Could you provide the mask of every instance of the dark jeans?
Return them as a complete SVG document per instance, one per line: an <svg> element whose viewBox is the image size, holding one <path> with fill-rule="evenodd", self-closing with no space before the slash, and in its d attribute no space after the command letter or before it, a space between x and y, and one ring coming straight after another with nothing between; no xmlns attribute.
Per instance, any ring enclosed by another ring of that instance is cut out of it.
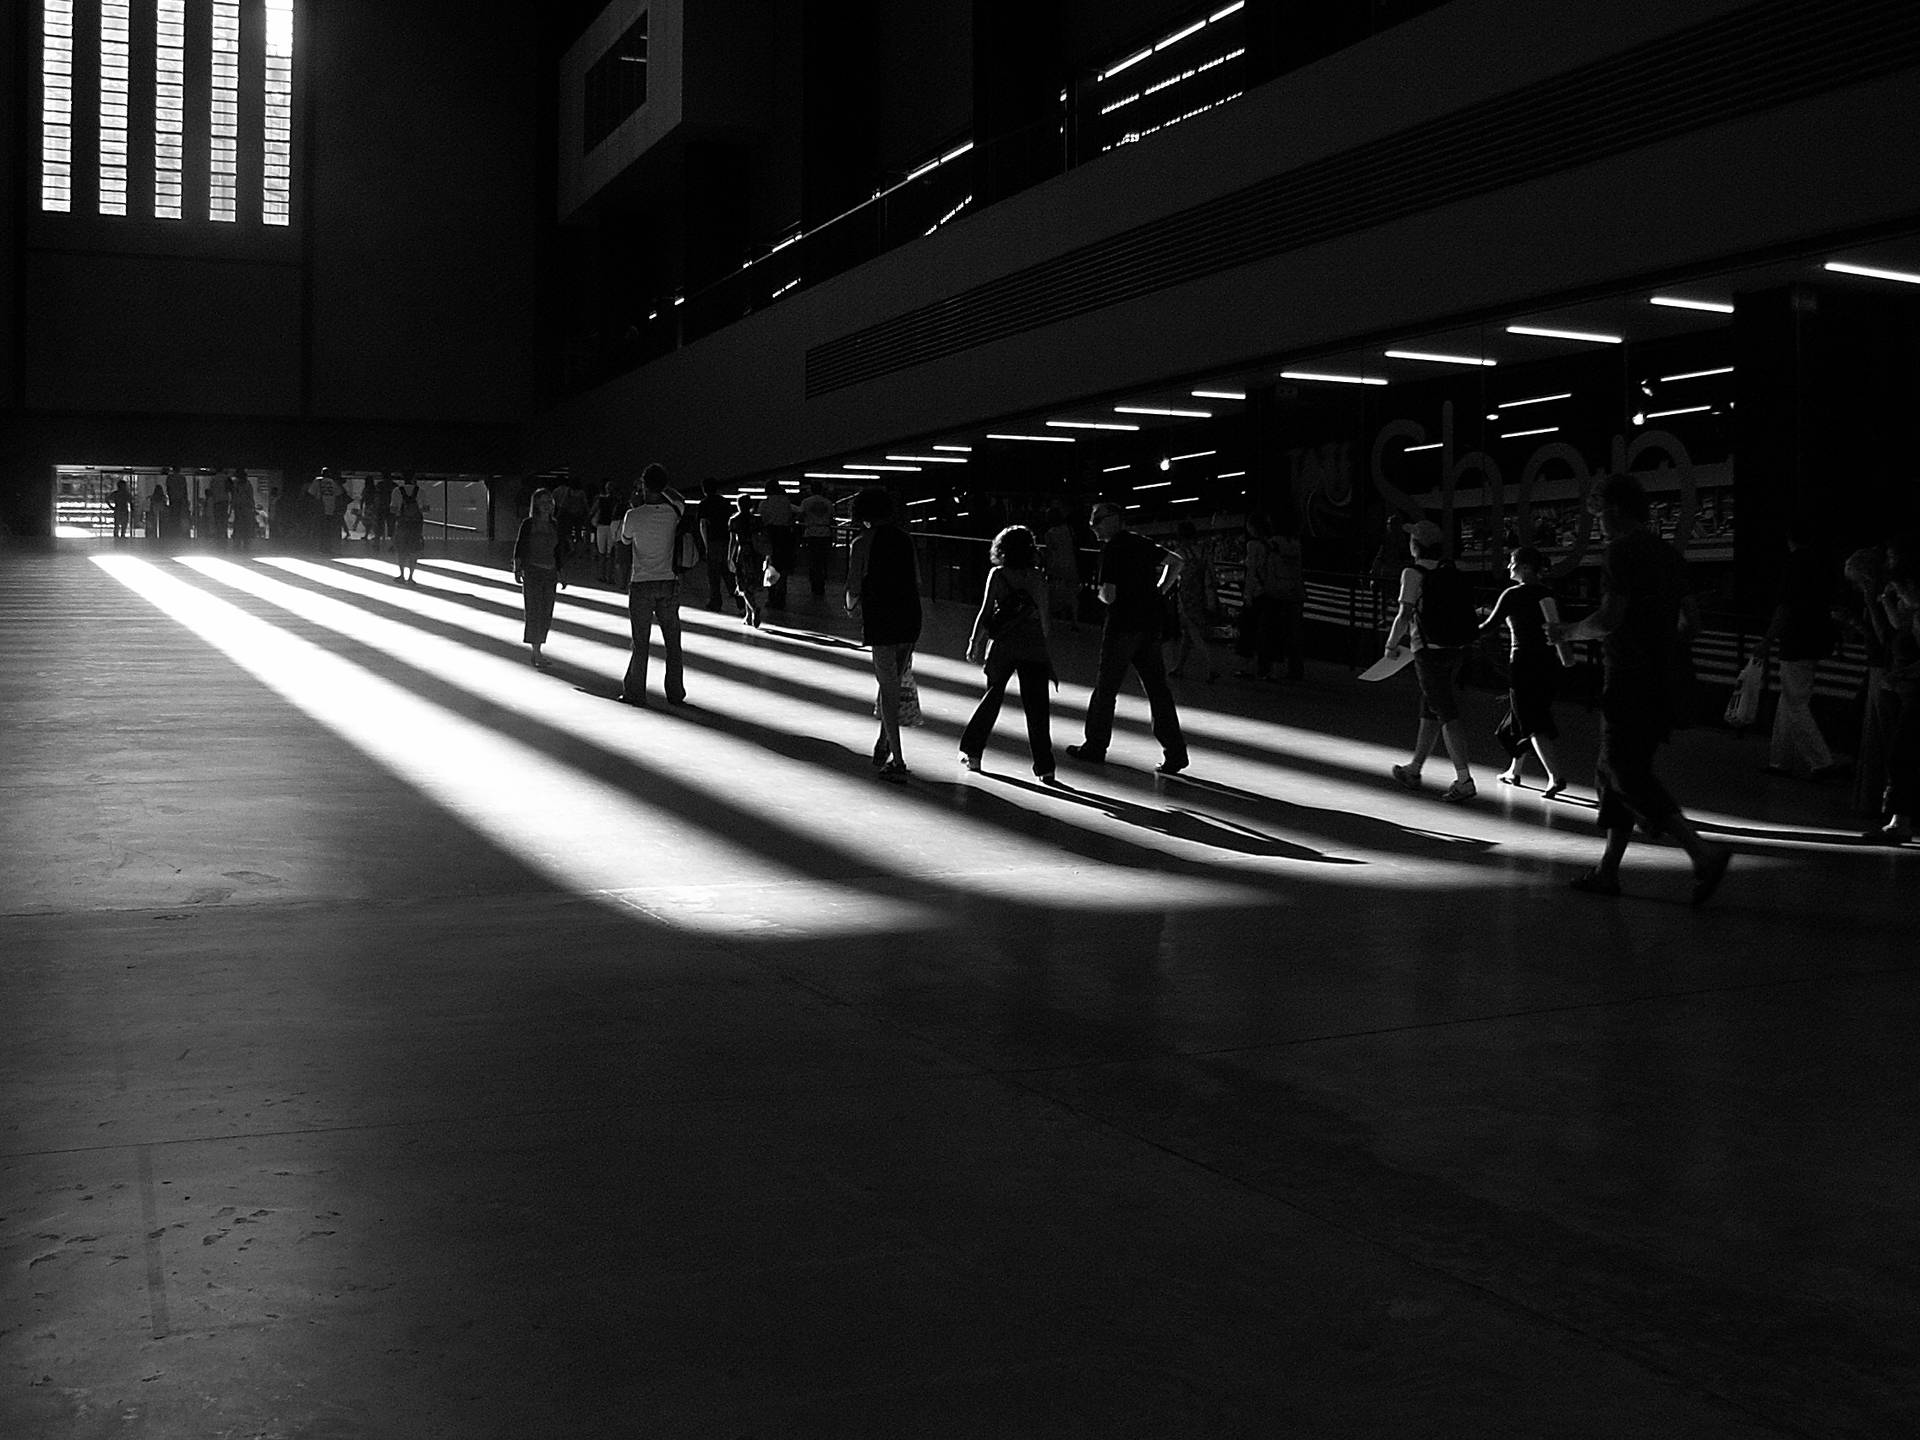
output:
<svg viewBox="0 0 1920 1440"><path fill-rule="evenodd" d="M522 570L522 585L525 614L523 642L535 645L545 645L555 607L558 573L555 569L527 566Z"/></svg>
<svg viewBox="0 0 1920 1440"><path fill-rule="evenodd" d="M1034 774L1044 776L1055 772L1055 762L1050 736L1050 696L1051 667L1047 661L995 662L990 658L986 670L986 689L962 735L959 748L967 754L977 756L984 752L998 717L1009 680L1017 676L1027 728Z"/></svg>
<svg viewBox="0 0 1920 1440"><path fill-rule="evenodd" d="M765 529L770 556L779 575L778 581L769 589L768 604L775 608L785 608L788 596L787 589L789 577L794 565L796 546L796 538L792 526L769 526Z"/></svg>
<svg viewBox="0 0 1920 1440"><path fill-rule="evenodd" d="M817 598L825 595L828 578L832 543L831 536L805 537L803 542L806 555L809 582L812 595Z"/></svg>
<svg viewBox="0 0 1920 1440"><path fill-rule="evenodd" d="M677 580L633 582L629 587L630 624L633 648L623 687L623 697L634 703L645 703L651 634L654 622L658 621L665 647L667 668L665 689L668 700L677 703L685 698L685 692Z"/></svg>
<svg viewBox="0 0 1920 1440"><path fill-rule="evenodd" d="M1599 755L1596 764L1596 786L1599 802L1598 825L1603 832L1630 827L1639 819L1654 836L1664 831L1666 822L1679 808L1652 770L1656 752L1666 738L1666 727L1657 719L1602 714Z"/></svg>
<svg viewBox="0 0 1920 1440"><path fill-rule="evenodd" d="M726 547L724 538L717 544L709 544L705 558L705 565L709 588L707 608L719 612L725 608L725 599L733 591L726 564Z"/></svg>
<svg viewBox="0 0 1920 1440"><path fill-rule="evenodd" d="M1085 749L1095 754L1104 754L1110 743L1118 691L1130 665L1137 674L1150 705L1153 734L1170 760L1185 760L1187 752L1172 693L1165 674L1160 627L1136 631L1118 630L1110 623L1103 629L1096 682L1089 700L1085 724Z"/></svg>

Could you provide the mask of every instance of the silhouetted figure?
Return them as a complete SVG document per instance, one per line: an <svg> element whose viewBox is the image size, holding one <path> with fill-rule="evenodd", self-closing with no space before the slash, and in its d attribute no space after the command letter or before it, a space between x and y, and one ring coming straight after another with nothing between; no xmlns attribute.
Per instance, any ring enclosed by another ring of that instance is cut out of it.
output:
<svg viewBox="0 0 1920 1440"><path fill-rule="evenodd" d="M1153 733L1165 752L1157 772L1171 775L1187 769L1189 758L1172 693L1165 674L1162 646L1165 595L1176 585L1184 564L1179 555L1126 528L1125 515L1118 505L1104 502L1093 507L1090 521L1102 545L1096 592L1106 608L1096 679L1088 704L1083 743L1067 747L1067 754L1088 763L1103 764L1110 741L1118 692L1129 666L1135 671L1149 702Z"/></svg>
<svg viewBox="0 0 1920 1440"><path fill-rule="evenodd" d="M620 700L633 705L645 706L651 632L656 622L659 626L666 654L665 694L669 704L683 704L686 698L679 612L679 577L673 565L675 532L686 501L668 485L666 468L654 462L642 474L639 496L622 520L622 537L632 546L633 558L628 590L632 650Z"/></svg>
<svg viewBox="0 0 1920 1440"><path fill-rule="evenodd" d="M393 493L394 540L398 579L404 583L417 584L417 563L424 550L424 524L425 508L417 478L409 472Z"/></svg>
<svg viewBox="0 0 1920 1440"><path fill-rule="evenodd" d="M547 668L543 651L550 629L558 589L564 586L561 576L569 548L564 531L555 518L554 496L548 489L535 490L529 515L522 521L516 536L512 559L513 575L523 594L524 620L523 641L531 646L531 660L534 668Z"/></svg>
<svg viewBox="0 0 1920 1440"><path fill-rule="evenodd" d="M1457 775L1442 798L1451 803L1469 802L1477 795L1456 690L1468 645L1474 637L1476 621L1465 579L1447 558L1446 542L1438 524L1425 519L1404 526L1413 563L1402 571L1396 612L1386 640L1385 655L1397 658L1402 643L1410 644L1422 702L1415 749L1408 764L1391 767L1393 778L1408 789L1421 789L1423 766L1438 744L1443 743Z"/></svg>
<svg viewBox="0 0 1920 1440"><path fill-rule="evenodd" d="M878 733L872 759L882 778L899 779L908 774L900 737L903 687L912 683L912 656L923 623L917 562L912 540L895 522L893 500L884 490L868 489L855 496L851 518L864 529L851 545L844 605L861 616L863 642L870 647L877 686Z"/></svg>
<svg viewBox="0 0 1920 1440"><path fill-rule="evenodd" d="M793 505L776 477L766 483L764 500L758 506L758 516L766 543L766 558L771 560L775 574L770 583L767 604L773 608L785 609L788 597L787 584L795 560L796 546Z"/></svg>
<svg viewBox="0 0 1920 1440"><path fill-rule="evenodd" d="M1056 682L1049 649L1048 593L1033 532L1024 526L1011 526L994 538L988 555L992 564L966 652L970 661L984 664L986 689L959 741L960 759L969 770L977 771L999 714L1009 680L1018 677L1034 775L1047 782L1055 777L1055 760L1050 738L1049 685Z"/></svg>
<svg viewBox="0 0 1920 1440"><path fill-rule="evenodd" d="M1730 851L1702 839L1653 772L1654 757L1672 729L1675 649L1697 624L1697 608L1686 590L1684 562L1671 546L1647 530L1647 500L1638 480L1630 474L1609 475L1596 493L1602 530L1608 542L1602 560L1602 602L1598 611L1577 623L1549 627L1549 640L1555 644L1597 639L1603 642L1600 751L1596 766L1600 826L1607 839L1599 864L1570 883L1587 894L1618 896L1620 865L1638 823L1654 836L1670 834L1688 855L1694 868L1693 904L1703 904L1714 894L1729 865Z"/></svg>

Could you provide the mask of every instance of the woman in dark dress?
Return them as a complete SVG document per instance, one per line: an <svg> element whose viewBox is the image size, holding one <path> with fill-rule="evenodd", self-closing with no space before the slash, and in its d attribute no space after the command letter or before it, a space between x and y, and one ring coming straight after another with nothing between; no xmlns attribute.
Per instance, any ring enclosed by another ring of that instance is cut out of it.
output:
<svg viewBox="0 0 1920 1440"><path fill-rule="evenodd" d="M398 577L401 582L418 584L415 572L419 558L424 550L424 507L418 482L410 473L393 492L394 540Z"/></svg>
<svg viewBox="0 0 1920 1440"><path fill-rule="evenodd" d="M1513 584L1503 592L1480 628L1484 633L1506 625L1510 636L1510 676L1509 717L1496 733L1511 762L1498 778L1504 785L1521 786L1526 754L1531 746L1546 773L1545 798L1553 798L1566 788L1555 747L1558 732L1552 709L1561 664L1547 638L1546 626L1557 619L1557 611L1550 611L1552 592L1539 580L1545 560L1533 546L1515 549L1507 567Z"/></svg>
<svg viewBox="0 0 1920 1440"><path fill-rule="evenodd" d="M563 523L556 519L554 495L543 487L532 493L530 515L520 524L513 553L513 574L523 593L525 617L523 640L531 646L533 667L546 668L543 648L549 633L560 578L569 549Z"/></svg>
<svg viewBox="0 0 1920 1440"><path fill-rule="evenodd" d="M865 529L851 545L845 602L848 609L861 615L863 641L870 647L878 689L879 734L872 754L881 777L896 780L908 774L900 741L902 688L912 685L912 655L921 630L922 617L917 562L911 538L893 521L893 499L883 490L865 490L854 498L851 518Z"/></svg>

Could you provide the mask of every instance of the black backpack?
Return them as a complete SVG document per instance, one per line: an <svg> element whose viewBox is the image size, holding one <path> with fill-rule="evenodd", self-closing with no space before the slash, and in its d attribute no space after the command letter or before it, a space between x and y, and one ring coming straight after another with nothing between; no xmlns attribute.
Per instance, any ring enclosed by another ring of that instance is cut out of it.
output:
<svg viewBox="0 0 1920 1440"><path fill-rule="evenodd" d="M1477 625L1470 582L1452 563L1443 563L1424 573L1417 611L1421 639L1425 645L1443 648L1460 648L1471 644L1475 637Z"/></svg>

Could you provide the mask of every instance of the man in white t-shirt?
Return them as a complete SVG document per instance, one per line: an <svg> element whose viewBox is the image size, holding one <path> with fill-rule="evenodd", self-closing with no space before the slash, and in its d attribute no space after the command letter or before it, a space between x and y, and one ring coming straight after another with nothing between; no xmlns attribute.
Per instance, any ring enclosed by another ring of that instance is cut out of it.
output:
<svg viewBox="0 0 1920 1440"><path fill-rule="evenodd" d="M645 708L647 674L652 627L657 619L667 654L666 694L669 704L684 704L685 692L679 610L679 579L673 565L674 537L685 501L668 485L664 467L654 462L643 471L636 503L626 511L621 527L621 538L632 546L632 570L628 588L632 649L620 701Z"/></svg>

